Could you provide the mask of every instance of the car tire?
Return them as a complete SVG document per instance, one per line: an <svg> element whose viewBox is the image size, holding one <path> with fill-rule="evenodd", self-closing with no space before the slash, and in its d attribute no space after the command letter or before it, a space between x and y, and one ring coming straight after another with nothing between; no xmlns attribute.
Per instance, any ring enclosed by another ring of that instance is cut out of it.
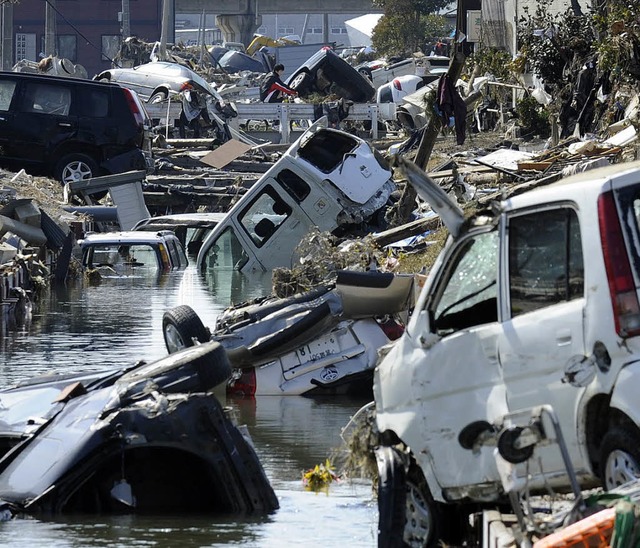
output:
<svg viewBox="0 0 640 548"><path fill-rule="evenodd" d="M81 153L72 153L64 156L58 161L54 169L54 177L63 184L88 179L99 176L100 172L97 162L89 155Z"/></svg>
<svg viewBox="0 0 640 548"><path fill-rule="evenodd" d="M167 350L171 354L188 347L194 346L194 339L200 343L208 342L211 338L209 330L204 325L197 313L189 305L181 305L169 310L164 313L162 323L163 336Z"/></svg>
<svg viewBox="0 0 640 548"><path fill-rule="evenodd" d="M122 385L131 385L130 394L134 395L146 390L144 380L152 380L161 392L168 393L203 391L210 390L227 381L233 371L226 351L218 341L210 341L204 344L186 348L179 352L173 353L157 361L133 369L118 380Z"/></svg>
<svg viewBox="0 0 640 548"><path fill-rule="evenodd" d="M298 74L291 82L290 87L298 92L299 95L304 95L308 93L312 87L313 79L309 73L305 71Z"/></svg>
<svg viewBox="0 0 640 548"><path fill-rule="evenodd" d="M601 480L604 488L608 491L640 476L640 433L635 427L627 428L616 426L606 433L601 444Z"/></svg>
<svg viewBox="0 0 640 548"><path fill-rule="evenodd" d="M402 546L419 547L434 547L439 545L440 534L439 529L442 518L440 506L433 499L422 473L413 461L405 473L404 457L393 447L381 446L376 451L379 472L378 493L379 522L378 533L378 548L389 548Z"/></svg>
<svg viewBox="0 0 640 548"><path fill-rule="evenodd" d="M168 96L167 92L163 90L159 90L159 91L154 92L150 97L148 101L149 104L153 104L160 103L166 100Z"/></svg>
<svg viewBox="0 0 640 548"><path fill-rule="evenodd" d="M372 71L368 68L361 68L357 71L361 74L368 79L368 80L372 82Z"/></svg>

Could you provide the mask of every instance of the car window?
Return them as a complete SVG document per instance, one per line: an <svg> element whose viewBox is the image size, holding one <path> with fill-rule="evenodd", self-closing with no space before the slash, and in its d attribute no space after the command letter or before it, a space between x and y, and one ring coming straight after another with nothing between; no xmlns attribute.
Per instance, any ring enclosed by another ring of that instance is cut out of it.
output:
<svg viewBox="0 0 640 548"><path fill-rule="evenodd" d="M16 82L12 80L2 80L0 83L0 111L8 111L13 97L16 86Z"/></svg>
<svg viewBox="0 0 640 548"><path fill-rule="evenodd" d="M350 135L344 135L333 132L319 132L306 142L298 151L298 155L323 172L328 173L337 168L340 163L344 161L345 155L349 153L357 146L357 142Z"/></svg>
<svg viewBox="0 0 640 548"><path fill-rule="evenodd" d="M278 181L298 203L302 202L310 193L310 185L298 175L289 169L284 169L275 177Z"/></svg>
<svg viewBox="0 0 640 548"><path fill-rule="evenodd" d="M109 89L91 89L87 90L83 90L80 96L80 102L79 115L94 118L104 118L109 116Z"/></svg>
<svg viewBox="0 0 640 548"><path fill-rule="evenodd" d="M186 257L180 246L178 244L177 240L172 239L168 239L166 242L170 254L173 267L179 267L186 266L188 262Z"/></svg>
<svg viewBox="0 0 640 548"><path fill-rule="evenodd" d="M207 250L203 260L204 268L213 269L239 270L245 265L249 258L236 234L232 227L227 227Z"/></svg>
<svg viewBox="0 0 640 548"><path fill-rule="evenodd" d="M84 265L93 268L100 266L104 266L112 268L117 273L121 273L124 268L129 268L134 267L155 270L159 269L158 260L158 256L155 248L148 244L138 244L126 245L115 243L103 243L87 246L84 252Z"/></svg>
<svg viewBox="0 0 640 548"><path fill-rule="evenodd" d="M25 112L30 112L65 116L69 114L71 103L71 94L70 89L66 86L45 83L33 82L26 84L25 101L23 108Z"/></svg>
<svg viewBox="0 0 640 548"><path fill-rule="evenodd" d="M561 302L568 301L582 297L584 293L584 272L581 237L576 212L570 208L563 208L515 217L509 220L508 236L509 246L509 286L511 317Z"/></svg>
<svg viewBox="0 0 640 548"><path fill-rule="evenodd" d="M445 268L445 278L436 292L437 299L432 308L432 316L434 320L434 328L437 333L444 334L473 326L497 321L498 234L496 230L480 234L466 240L451 258L449 266Z"/></svg>
<svg viewBox="0 0 640 548"><path fill-rule="evenodd" d="M266 185L264 189L239 216L239 220L245 230L257 247L261 247L276 231L281 224L291 215L292 211L291 207L281 198L272 186Z"/></svg>

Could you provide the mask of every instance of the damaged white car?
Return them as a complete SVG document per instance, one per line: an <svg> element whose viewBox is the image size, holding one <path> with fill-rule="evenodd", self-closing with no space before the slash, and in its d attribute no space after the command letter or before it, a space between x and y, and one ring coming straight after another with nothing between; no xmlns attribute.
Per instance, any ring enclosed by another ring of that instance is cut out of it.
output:
<svg viewBox="0 0 640 548"><path fill-rule="evenodd" d="M219 274L225 271L266 272L276 267L291 267L294 260L294 249L313 228L336 234L362 235L385 227L384 217L392 192L397 188L386 160L367 142L346 132L322 127L321 123L315 123L286 152L283 157L260 178L235 205L204 241L197 260L198 270L207 276Z"/></svg>
<svg viewBox="0 0 640 548"><path fill-rule="evenodd" d="M409 178L440 214L452 235L431 271L403 336L387 348L374 373L374 397L380 444L376 451L379 469L380 546L388 546L400 536L409 546L435 546L440 538L456 543L450 534L461 528L452 522L466 503L505 503L508 489L533 493L551 489L570 491L572 476L581 488L601 484L608 490L640 475L640 409L636 390L640 374L640 163L620 165L584 173L494 204L464 222L462 213L430 179L413 165L399 161ZM557 415L557 433L545 423L516 422L509 417L535 417L543 407Z"/></svg>

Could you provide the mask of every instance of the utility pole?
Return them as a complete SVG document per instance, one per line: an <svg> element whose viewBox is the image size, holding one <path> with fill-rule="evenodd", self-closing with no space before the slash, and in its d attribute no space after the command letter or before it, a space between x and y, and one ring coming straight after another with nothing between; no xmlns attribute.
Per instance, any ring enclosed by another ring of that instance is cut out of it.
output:
<svg viewBox="0 0 640 548"><path fill-rule="evenodd" d="M44 56L56 56L56 18L57 14L56 9L56 0L46 0L45 7L45 33Z"/></svg>
<svg viewBox="0 0 640 548"><path fill-rule="evenodd" d="M2 70L9 71L11 70L14 64L13 51L13 3L4 3L2 7Z"/></svg>
<svg viewBox="0 0 640 548"><path fill-rule="evenodd" d="M163 0L162 23L160 45L160 56L161 60L166 60L167 58L166 46L168 42L175 43L175 5L174 0Z"/></svg>
<svg viewBox="0 0 640 548"><path fill-rule="evenodd" d="M130 9L129 0L122 0L121 28L121 32L123 41L127 39L131 35L130 22Z"/></svg>

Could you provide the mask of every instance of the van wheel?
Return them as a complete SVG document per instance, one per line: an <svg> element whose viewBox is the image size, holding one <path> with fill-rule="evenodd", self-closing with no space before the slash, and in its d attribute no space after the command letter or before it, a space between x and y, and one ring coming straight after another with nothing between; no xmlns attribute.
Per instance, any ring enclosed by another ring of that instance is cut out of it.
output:
<svg viewBox="0 0 640 548"><path fill-rule="evenodd" d="M166 100L167 98L167 92L162 90L156 92L151 95L148 101L151 104L160 103Z"/></svg>
<svg viewBox="0 0 640 548"><path fill-rule="evenodd" d="M189 305L180 305L164 313L162 322L163 336L167 350L171 354L178 351L195 345L194 339L199 343L204 343L209 341L211 337L209 330L205 327L197 313Z"/></svg>
<svg viewBox="0 0 640 548"><path fill-rule="evenodd" d="M64 184L92 178L99 175L99 167L95 160L90 155L79 153L74 153L63 156L58 162L54 170L54 174L55 178Z"/></svg>
<svg viewBox="0 0 640 548"><path fill-rule="evenodd" d="M601 447L601 478L604 488L608 491L625 483L640 477L640 436L637 431L620 427L614 427L604 435Z"/></svg>
<svg viewBox="0 0 640 548"><path fill-rule="evenodd" d="M406 472L403 458L395 448L382 446L375 450L379 473L378 494L379 522L378 535L378 548L389 548L402 546L417 547L433 547L438 545L440 535L439 529L442 518L440 505L434 501L421 471L413 461Z"/></svg>

